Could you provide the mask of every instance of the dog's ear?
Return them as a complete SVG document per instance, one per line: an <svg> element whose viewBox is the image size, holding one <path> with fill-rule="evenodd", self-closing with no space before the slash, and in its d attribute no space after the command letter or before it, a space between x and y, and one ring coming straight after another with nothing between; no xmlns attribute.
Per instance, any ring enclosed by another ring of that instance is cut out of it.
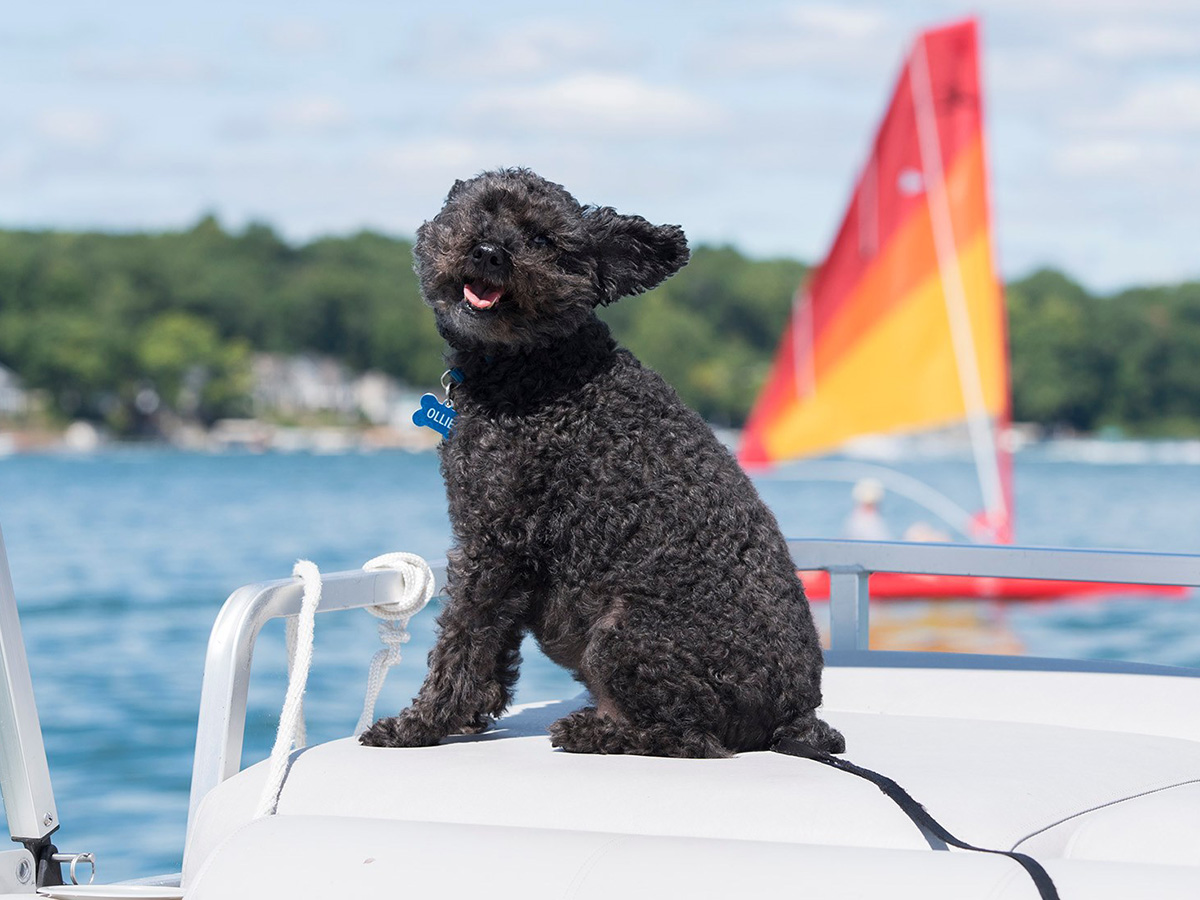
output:
<svg viewBox="0 0 1200 900"><path fill-rule="evenodd" d="M466 186L467 182L460 179L456 179L448 192L446 198L446 202L450 201Z"/></svg>
<svg viewBox="0 0 1200 900"><path fill-rule="evenodd" d="M685 265L689 258L687 240L681 228L675 225L655 226L640 216L619 214L611 207L588 209L584 217L595 251L597 263L598 303L606 305L626 296L637 294L652 289Z"/></svg>

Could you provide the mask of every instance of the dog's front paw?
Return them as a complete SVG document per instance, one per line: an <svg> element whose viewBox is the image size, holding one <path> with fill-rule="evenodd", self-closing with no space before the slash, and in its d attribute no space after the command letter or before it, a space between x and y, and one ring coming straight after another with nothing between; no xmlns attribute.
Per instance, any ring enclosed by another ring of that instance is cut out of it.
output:
<svg viewBox="0 0 1200 900"><path fill-rule="evenodd" d="M382 747L418 747L435 745L445 735L406 712L398 716L380 719L359 737L359 741L363 746Z"/></svg>
<svg viewBox="0 0 1200 900"><path fill-rule="evenodd" d="M459 733L464 734L477 734L485 732L493 725L495 720L492 716L483 713L479 713L465 725L461 729Z"/></svg>

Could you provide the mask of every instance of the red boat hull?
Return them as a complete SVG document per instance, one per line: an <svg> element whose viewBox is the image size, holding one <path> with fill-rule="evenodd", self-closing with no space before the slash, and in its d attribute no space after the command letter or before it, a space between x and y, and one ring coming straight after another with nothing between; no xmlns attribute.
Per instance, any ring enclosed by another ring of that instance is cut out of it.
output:
<svg viewBox="0 0 1200 900"><path fill-rule="evenodd" d="M1001 579L986 577L930 575L879 572L870 576L870 591L873 599L991 599L1021 601L1041 601L1065 598L1081 598L1120 594L1130 594L1181 597L1190 589L1180 586L1145 585L1033 579ZM800 571L808 599L823 600L829 599L830 577L825 571Z"/></svg>

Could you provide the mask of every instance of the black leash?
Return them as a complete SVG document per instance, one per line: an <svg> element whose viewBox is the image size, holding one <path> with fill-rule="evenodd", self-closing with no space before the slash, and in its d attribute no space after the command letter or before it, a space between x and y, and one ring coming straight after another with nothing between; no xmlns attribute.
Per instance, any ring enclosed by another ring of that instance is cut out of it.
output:
<svg viewBox="0 0 1200 900"><path fill-rule="evenodd" d="M771 747L773 751L796 757L810 759L865 779L873 783L886 795L916 824L948 845L967 850L1006 856L1020 864L1031 877L1043 900L1060 900L1056 887L1049 875L1040 863L1028 855L1013 851L995 850L974 846L955 837L931 816L928 811L895 781L881 774L836 757L809 744L790 738L781 738Z"/></svg>

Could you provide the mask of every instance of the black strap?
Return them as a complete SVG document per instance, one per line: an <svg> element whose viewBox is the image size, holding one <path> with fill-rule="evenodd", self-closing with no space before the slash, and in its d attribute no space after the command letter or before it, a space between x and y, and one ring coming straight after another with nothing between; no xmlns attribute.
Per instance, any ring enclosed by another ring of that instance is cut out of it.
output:
<svg viewBox="0 0 1200 900"><path fill-rule="evenodd" d="M947 844L962 849L1006 856L1020 864L1030 875L1043 900L1060 900L1057 890L1049 875L1040 863L1028 855L1013 851L995 850L978 847L967 843L955 837L931 816L925 808L893 780L881 774L836 757L809 744L790 738L781 738L772 746L772 750L788 755L810 759L857 776L872 782L886 795L916 824Z"/></svg>

